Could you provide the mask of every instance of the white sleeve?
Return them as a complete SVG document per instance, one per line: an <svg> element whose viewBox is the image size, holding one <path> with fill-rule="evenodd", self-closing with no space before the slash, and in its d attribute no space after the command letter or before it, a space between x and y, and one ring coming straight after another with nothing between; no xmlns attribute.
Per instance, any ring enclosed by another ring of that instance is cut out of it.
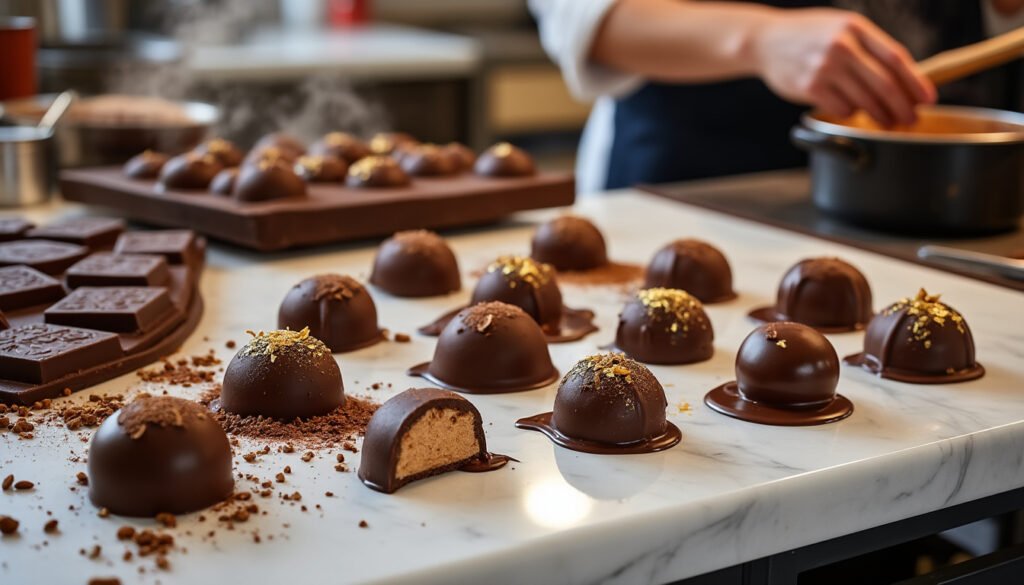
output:
<svg viewBox="0 0 1024 585"><path fill-rule="evenodd" d="M529 0L529 7L539 24L541 42L546 52L560 68L571 93L579 100L591 101L600 96L619 97L632 91L643 82L641 76L625 73L591 62L588 57L594 36L604 17L616 0Z"/></svg>

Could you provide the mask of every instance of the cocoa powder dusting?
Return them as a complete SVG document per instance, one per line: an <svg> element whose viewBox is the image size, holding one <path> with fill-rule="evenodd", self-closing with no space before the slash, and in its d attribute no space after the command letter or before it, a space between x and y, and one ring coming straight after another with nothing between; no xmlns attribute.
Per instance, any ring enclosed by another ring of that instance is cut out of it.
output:
<svg viewBox="0 0 1024 585"><path fill-rule="evenodd" d="M644 277L645 271L644 267L639 265L609 261L606 265L584 271L558 271L557 276L559 283L581 286L594 285L622 285L641 281Z"/></svg>

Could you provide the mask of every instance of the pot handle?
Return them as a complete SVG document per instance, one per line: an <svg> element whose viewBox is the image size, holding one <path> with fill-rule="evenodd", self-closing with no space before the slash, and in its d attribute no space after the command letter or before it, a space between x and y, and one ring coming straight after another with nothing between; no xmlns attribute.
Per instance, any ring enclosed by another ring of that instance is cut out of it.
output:
<svg viewBox="0 0 1024 585"><path fill-rule="evenodd" d="M827 134L809 128L800 123L791 128L790 137L791 141L798 147L809 152L817 150L824 150L848 159L854 168L863 169L868 165L869 157L866 149L862 142L846 137Z"/></svg>

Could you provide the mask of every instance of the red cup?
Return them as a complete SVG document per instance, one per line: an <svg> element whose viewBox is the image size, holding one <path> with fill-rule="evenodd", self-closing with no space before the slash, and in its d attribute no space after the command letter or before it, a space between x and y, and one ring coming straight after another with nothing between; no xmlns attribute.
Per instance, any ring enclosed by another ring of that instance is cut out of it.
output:
<svg viewBox="0 0 1024 585"><path fill-rule="evenodd" d="M328 20L332 27L343 27L364 24L370 20L370 0L328 0Z"/></svg>
<svg viewBox="0 0 1024 585"><path fill-rule="evenodd" d="M26 17L13 17L9 18L0 18L0 100L32 96L37 94L36 52L37 48L35 24L34 19Z"/></svg>

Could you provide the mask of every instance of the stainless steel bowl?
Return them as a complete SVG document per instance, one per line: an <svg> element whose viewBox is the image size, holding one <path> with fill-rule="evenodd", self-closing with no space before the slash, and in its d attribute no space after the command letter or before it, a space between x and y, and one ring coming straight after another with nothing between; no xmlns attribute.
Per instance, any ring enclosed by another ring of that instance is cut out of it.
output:
<svg viewBox="0 0 1024 585"><path fill-rule="evenodd" d="M200 102L175 102L184 112L188 119L185 123L162 124L158 123L92 123L70 115L58 125L56 139L61 167L94 166L120 164L136 154L148 149L170 154L177 154L191 149L201 142L218 118L220 112L216 106ZM0 103L0 117L19 125L36 125L57 94L48 94Z"/></svg>
<svg viewBox="0 0 1024 585"><path fill-rule="evenodd" d="M55 187L56 168L53 147L53 135L47 131L31 126L0 126L0 206L8 207L32 205L47 201Z"/></svg>

